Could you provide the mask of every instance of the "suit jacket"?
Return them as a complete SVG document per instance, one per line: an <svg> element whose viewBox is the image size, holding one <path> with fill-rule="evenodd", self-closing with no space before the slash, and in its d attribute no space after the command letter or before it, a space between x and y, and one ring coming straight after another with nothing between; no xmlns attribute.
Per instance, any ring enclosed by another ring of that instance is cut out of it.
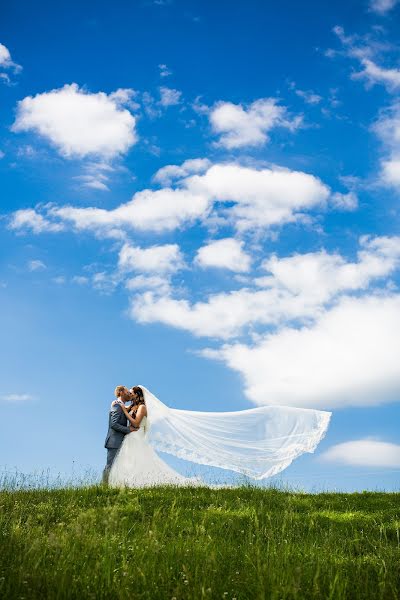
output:
<svg viewBox="0 0 400 600"><path fill-rule="evenodd" d="M105 448L112 449L118 449L121 445L126 434L130 433L130 429L127 425L127 420L124 414L122 409L120 405L116 405L111 408L109 415L109 425L107 435L105 442Z"/></svg>

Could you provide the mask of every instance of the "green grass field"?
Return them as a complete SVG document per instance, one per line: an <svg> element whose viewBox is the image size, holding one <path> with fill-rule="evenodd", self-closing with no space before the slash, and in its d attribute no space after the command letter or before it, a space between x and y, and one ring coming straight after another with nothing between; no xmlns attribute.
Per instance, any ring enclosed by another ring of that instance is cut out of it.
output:
<svg viewBox="0 0 400 600"><path fill-rule="evenodd" d="M86 598L211 599L306 599L377 598L398 600L400 593L400 494L375 492L355 494L325 493L316 495L246 487L232 489L184 488L157 488L142 490L111 490L95 486L75 489L0 491L1 546L0 551L0 597L6 599Z"/></svg>

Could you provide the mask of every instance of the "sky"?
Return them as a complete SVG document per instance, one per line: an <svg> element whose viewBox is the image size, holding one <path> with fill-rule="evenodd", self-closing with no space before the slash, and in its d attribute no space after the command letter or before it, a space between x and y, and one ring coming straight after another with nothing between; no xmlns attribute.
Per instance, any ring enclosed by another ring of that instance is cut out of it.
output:
<svg viewBox="0 0 400 600"><path fill-rule="evenodd" d="M149 0L103 2L33 3L22 1L2 6L0 22L0 334L0 471L64 473L102 470L108 409L115 385L145 385L170 407L214 411L237 410L273 404L333 411L329 430L314 454L305 454L272 481L306 490L399 490L400 475L400 366L400 217L400 4L395 0L316 2ZM167 457L182 473L196 468Z"/></svg>

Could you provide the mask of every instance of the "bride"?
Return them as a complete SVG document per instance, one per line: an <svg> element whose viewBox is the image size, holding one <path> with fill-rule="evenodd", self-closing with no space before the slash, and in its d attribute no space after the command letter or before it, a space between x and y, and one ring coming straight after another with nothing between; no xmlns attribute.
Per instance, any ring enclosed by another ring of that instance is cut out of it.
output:
<svg viewBox="0 0 400 600"><path fill-rule="evenodd" d="M170 409L143 386L136 386L131 389L132 403L128 408L119 400L113 401L120 405L133 431L125 436L123 443L112 465L108 482L112 486L141 487L166 484L181 485L191 485L199 480L182 476L165 463L157 454L156 449L199 464L208 465L237 472L257 480L277 474L291 464L293 460L305 452L313 452L325 434L329 424L331 412L273 405L232 412L205 412Z"/></svg>

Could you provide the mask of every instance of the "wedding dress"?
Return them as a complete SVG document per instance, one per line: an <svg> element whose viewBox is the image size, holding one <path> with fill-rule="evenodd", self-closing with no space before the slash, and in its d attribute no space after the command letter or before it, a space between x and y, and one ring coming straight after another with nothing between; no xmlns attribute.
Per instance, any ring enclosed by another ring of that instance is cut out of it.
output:
<svg viewBox="0 0 400 600"><path fill-rule="evenodd" d="M109 484L113 487L147 487L157 485L182 485L189 483L189 479L181 475L175 471L164 461L159 457L151 445L147 442L147 434L148 422L146 416L141 422L139 430L126 435L120 450L115 459L109 474Z"/></svg>
<svg viewBox="0 0 400 600"><path fill-rule="evenodd" d="M330 412L316 410L273 405L232 412L205 412L182 410L169 408L142 385L147 412L141 423L140 429L125 436L123 443L110 471L109 483L113 486L141 487L166 484L189 485L195 481L176 472L159 457L156 450L168 453L195 463L217 467L237 472L257 480L275 475L290 465L293 460L305 452L313 452L326 433L331 416Z"/></svg>

